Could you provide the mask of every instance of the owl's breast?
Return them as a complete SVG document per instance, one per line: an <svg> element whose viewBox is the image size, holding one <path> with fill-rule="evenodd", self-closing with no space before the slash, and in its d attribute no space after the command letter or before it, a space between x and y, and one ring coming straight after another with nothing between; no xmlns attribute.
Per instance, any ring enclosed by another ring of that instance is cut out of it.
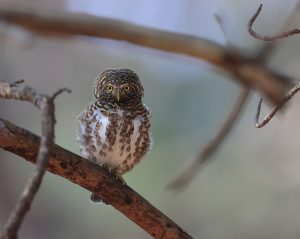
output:
<svg viewBox="0 0 300 239"><path fill-rule="evenodd" d="M121 111L109 116L102 114L100 110L97 110L84 121L79 128L79 132L85 140L82 146L82 154L94 162L111 170L115 173L120 175L130 170L134 165L140 161L148 150L151 142L149 128L150 130L150 124L147 115L139 115L133 118L131 117L126 117Z"/></svg>

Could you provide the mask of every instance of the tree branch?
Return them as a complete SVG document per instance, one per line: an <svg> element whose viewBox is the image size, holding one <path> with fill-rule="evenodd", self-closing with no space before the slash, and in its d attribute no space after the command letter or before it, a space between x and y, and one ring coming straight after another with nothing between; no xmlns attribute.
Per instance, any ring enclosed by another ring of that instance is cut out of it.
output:
<svg viewBox="0 0 300 239"><path fill-rule="evenodd" d="M187 167L182 170L182 172L173 179L171 181L167 186L167 189L172 190L178 190L182 189L187 186L190 182L195 176L201 166L206 162L212 158L211 156L216 152L232 129L237 120L239 115L246 102L250 92L250 88L242 88L238 97L231 111L220 128L217 132L215 136L201 149L199 151L195 158L189 163ZM219 25L228 46L232 47L230 40L228 37L225 25L223 19L217 14L215 14L215 19L218 24Z"/></svg>
<svg viewBox="0 0 300 239"><path fill-rule="evenodd" d="M272 54L277 48L282 41L284 39L279 39L281 40L273 41L268 41L260 51L257 56L257 59L262 61L263 62L267 62L272 56ZM286 19L284 23L280 29L280 31L284 31L286 29L290 27L291 23L293 23L298 18L300 7L300 2L298 2L294 8L292 12L288 18ZM249 19L248 25L254 23L249 23L254 20L252 19L253 18ZM252 24L251 27L252 29Z"/></svg>
<svg viewBox="0 0 300 239"><path fill-rule="evenodd" d="M66 90L67 89L62 89L55 93L53 97L49 97L39 93L34 89L28 86L21 85L22 81L18 81L13 84L9 84L4 82L0 82L0 98L23 100L31 102L41 110L42 132L41 142L38 150L36 167L34 169L26 184L20 197L19 198L4 227L4 231L1 237L3 239L17 239L17 234L27 212L28 212L41 184L48 162L50 152L54 142L54 127L55 123L54 106L53 101L58 94Z"/></svg>
<svg viewBox="0 0 300 239"><path fill-rule="evenodd" d="M256 13L251 17L248 23L248 30L251 35L256 38L262 40L266 41L270 41L272 42L265 46L265 47L259 56L264 61L267 57L268 59L269 54L278 43L278 41L273 41L285 38L291 35L300 33L300 29L296 29L289 31L283 32L277 35L271 37L269 36L262 36L253 31L252 26L262 9L262 4L260 4L259 8L258 8ZM276 105L270 113L266 116L262 122L259 122L259 118L261 109L261 106L263 101L262 97L260 100L257 107L257 112L255 116L255 127L258 128L264 127L275 115L279 109L280 109L297 93L300 89L300 83L295 84L292 89L290 89L288 93L280 103ZM293 12L290 16L286 22L283 27L283 29L287 28L289 24L297 14L299 11L300 7L300 3L299 1L296 7L295 7Z"/></svg>
<svg viewBox="0 0 300 239"><path fill-rule="evenodd" d="M197 155L185 170L184 170L178 175L168 184L167 188L172 190L176 190L183 189L193 178L197 172L204 162L206 162L210 159L213 159L210 156L214 154L225 139L232 129L238 118L238 114L241 114L241 110L247 99L243 97L244 91L247 91L247 89L241 89L241 93L233 107L233 109L229 115L228 115L223 124L218 131L211 141L210 141L201 149ZM271 54L276 48L280 41L273 41L267 43L256 56L257 62L262 62L260 63L265 64L269 58ZM223 19L217 14L215 14L215 18L225 38L227 45L232 48L232 45L229 38L228 39L226 28ZM286 28L297 14L300 7L299 3L292 13L286 21L283 28ZM258 106L258 110L256 116L256 126L263 127L258 122L261 104L262 99ZM272 111L270 115L265 118L270 120L280 108L282 106L278 105L273 109L277 110L274 112ZM267 123L265 120L261 124ZM284 101L288 100L285 97ZM250 18L249 22L252 20ZM242 102L239 101L242 99Z"/></svg>
<svg viewBox="0 0 300 239"><path fill-rule="evenodd" d="M246 92L246 97L243 99L243 95L247 89L242 89L240 97L237 99L236 103L233 107L233 109L217 133L211 141L201 149L195 159L190 163L188 167L183 170L179 175L168 184L167 189L178 190L188 185L189 182L193 179L199 168L203 163L208 161L211 157L210 156L214 154L225 139L226 135L228 135L236 122L241 110L246 101L247 95L250 94ZM260 128L267 124L281 107L299 91L299 83L292 88L282 102L275 107L270 114L266 116L264 120L260 123L258 123L259 117L262 102L262 98L258 105L256 117L256 127ZM278 41L276 42L270 42L264 46L264 48L260 51L256 57L257 62L265 63L270 55L278 45ZM232 47L230 42L226 34L226 29L223 20L220 16L216 14L215 18L221 29L228 45ZM261 9L261 5L257 12L249 21L248 25L248 29L252 30L251 28ZM298 4L294 11L290 16L284 25L287 26L299 10L300 4Z"/></svg>
<svg viewBox="0 0 300 239"><path fill-rule="evenodd" d="M187 186L189 182L193 179L195 175L199 170L199 166L208 161L210 158L217 150L220 146L222 142L224 142L225 138L229 133L237 120L241 112L244 107L250 91L248 87L240 90L241 91L231 111L220 129L217 133L206 145L203 149L201 149L193 161L189 164L190 165L181 172L175 179L171 181L167 188L172 190L177 189L181 189L185 186Z"/></svg>
<svg viewBox="0 0 300 239"><path fill-rule="evenodd" d="M253 30L253 25L255 21L260 13L262 9L263 4L260 4L260 5L256 12L250 19L248 23L248 31L250 34L252 36L257 39L265 41L271 41L280 39L288 37L300 33L300 29L294 29L287 31L285 31L273 36L264 36L257 33Z"/></svg>
<svg viewBox="0 0 300 239"><path fill-rule="evenodd" d="M201 167L204 162L208 162L208 160L212 159L212 155L217 151L226 137L231 131L237 120L246 102L250 92L250 88L242 88L238 97L231 111L226 118L214 137L202 148L199 151L195 158L189 163L187 167L182 170L182 172L173 179L171 181L167 186L167 189L172 190L178 190L182 189L187 186L194 177ZM228 37L225 25L223 19L217 14L214 15L216 21L220 27L226 41L226 44L230 47L232 47L230 40Z"/></svg>
<svg viewBox="0 0 300 239"><path fill-rule="evenodd" d="M47 169L51 173L56 174L92 192L99 194L103 199L138 225L155 238L172 239L192 238L170 219L152 205L145 199L127 185L123 185L120 180L116 180L115 176L103 168L55 144L51 151L50 158ZM4 149L20 156L32 163L36 163L36 159L40 142L40 138L32 133L5 120L0 119L0 147Z"/></svg>
<svg viewBox="0 0 300 239"><path fill-rule="evenodd" d="M52 13L46 12L38 13L25 8L6 8L0 7L0 20L9 23L15 24L37 33L57 36L76 35L82 35L113 39L118 40L124 40L134 44L157 49L190 56L205 60L233 75L238 81L246 86L260 90L274 105L282 101L289 78L272 71L260 65L257 61L250 58L233 49L229 49L204 39L187 35L158 30L140 26L126 22L82 14L70 13Z"/></svg>
<svg viewBox="0 0 300 239"><path fill-rule="evenodd" d="M300 89L300 82L294 86L288 93L283 101L284 102L282 102L274 107L272 111L266 116L262 122L259 122L259 118L263 99L261 98L258 104L257 108L257 112L255 118L255 126L256 128L260 128L264 126L274 117L278 110L282 108Z"/></svg>

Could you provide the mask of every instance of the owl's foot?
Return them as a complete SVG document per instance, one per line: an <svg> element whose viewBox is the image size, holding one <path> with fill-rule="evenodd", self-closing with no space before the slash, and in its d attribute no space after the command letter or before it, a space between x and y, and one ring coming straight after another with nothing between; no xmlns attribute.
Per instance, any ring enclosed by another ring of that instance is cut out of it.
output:
<svg viewBox="0 0 300 239"><path fill-rule="evenodd" d="M123 177L119 175L116 175L115 177L116 179L121 181L123 185L126 185L126 183Z"/></svg>
<svg viewBox="0 0 300 239"><path fill-rule="evenodd" d="M108 167L105 163L102 167L106 168L109 172L115 175L116 180L117 180L121 181L123 185L126 185L126 183L124 179L121 175L117 174L116 169L109 167Z"/></svg>
<svg viewBox="0 0 300 239"><path fill-rule="evenodd" d="M109 203L99 196L97 194L93 193L92 193L90 198L92 203L99 204L104 204L109 205ZM124 185L126 185L126 183L123 177L119 175L115 175L116 180L122 181L120 182Z"/></svg>
<svg viewBox="0 0 300 239"><path fill-rule="evenodd" d="M92 203L97 204L102 204L109 205L109 203L104 200L104 199L97 195L93 193L92 192L90 199Z"/></svg>

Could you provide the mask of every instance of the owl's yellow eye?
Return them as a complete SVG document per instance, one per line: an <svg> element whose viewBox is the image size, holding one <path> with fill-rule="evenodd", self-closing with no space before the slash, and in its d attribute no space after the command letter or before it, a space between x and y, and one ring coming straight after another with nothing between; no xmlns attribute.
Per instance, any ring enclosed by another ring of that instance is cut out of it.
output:
<svg viewBox="0 0 300 239"><path fill-rule="evenodd" d="M130 92L130 87L127 85L123 87L124 90L128 92L129 90Z"/></svg>
<svg viewBox="0 0 300 239"><path fill-rule="evenodd" d="M113 91L113 86L109 85L106 87L106 91L109 93Z"/></svg>

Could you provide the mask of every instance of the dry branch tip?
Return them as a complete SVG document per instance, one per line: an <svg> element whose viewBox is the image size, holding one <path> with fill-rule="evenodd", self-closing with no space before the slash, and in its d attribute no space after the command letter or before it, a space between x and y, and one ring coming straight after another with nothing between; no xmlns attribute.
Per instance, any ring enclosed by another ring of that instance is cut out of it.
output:
<svg viewBox="0 0 300 239"><path fill-rule="evenodd" d="M257 112L255 116L255 127L257 128L261 128L268 124L278 111L300 90L300 82L299 82L291 89L289 91L281 103L275 106L270 113L266 116L265 117L262 122L259 122L259 118L261 110L261 108L263 100L262 97L260 100L257 107Z"/></svg>
<svg viewBox="0 0 300 239"><path fill-rule="evenodd" d="M15 85L24 83L26 81L23 79L21 79L16 81L11 85Z"/></svg>
<svg viewBox="0 0 300 239"><path fill-rule="evenodd" d="M247 26L248 30L248 31L250 34L252 36L257 39L265 41L272 41L288 37L292 35L298 34L300 33L300 29L297 29L297 28L287 31L285 31L276 35L272 36L264 36L257 33L252 29L253 25L256 20L262 9L262 4L260 4L260 5L256 12L250 19Z"/></svg>
<svg viewBox="0 0 300 239"><path fill-rule="evenodd" d="M64 92L66 92L70 94L72 91L71 89L67 88L62 88L58 90L52 95L51 100L54 101L56 97Z"/></svg>

